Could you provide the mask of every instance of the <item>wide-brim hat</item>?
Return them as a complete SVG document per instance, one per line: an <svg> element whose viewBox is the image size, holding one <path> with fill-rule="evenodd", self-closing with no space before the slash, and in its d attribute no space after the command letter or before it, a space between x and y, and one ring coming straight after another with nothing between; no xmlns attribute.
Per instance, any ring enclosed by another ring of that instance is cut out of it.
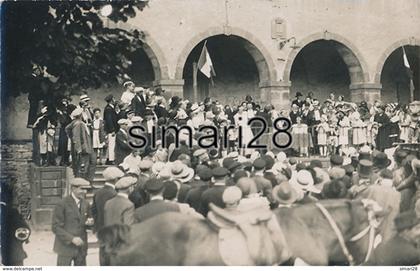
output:
<svg viewBox="0 0 420 271"><path fill-rule="evenodd" d="M294 178L290 181L293 183L301 189L301 190L310 192L314 193L319 194L321 191L314 186L314 181L312 175L309 171L305 170L300 170L297 174L296 178Z"/></svg>
<svg viewBox="0 0 420 271"><path fill-rule="evenodd" d="M391 164L391 160L389 159L385 153L381 152L374 156L373 159L373 165L374 167L382 169L387 167Z"/></svg>
<svg viewBox="0 0 420 271"><path fill-rule="evenodd" d="M282 182L282 183L274 187L272 191L272 195L273 197L278 203L283 204L291 204L295 202L298 198L298 196L296 190L287 182Z"/></svg>
<svg viewBox="0 0 420 271"><path fill-rule="evenodd" d="M194 170L191 168L180 162L177 162L173 164L171 168L171 177L174 179L176 179L183 183L187 182L193 178L194 174Z"/></svg>
<svg viewBox="0 0 420 271"><path fill-rule="evenodd" d="M130 81L127 81L123 83L123 86L126 87L129 85L134 85L134 82Z"/></svg>

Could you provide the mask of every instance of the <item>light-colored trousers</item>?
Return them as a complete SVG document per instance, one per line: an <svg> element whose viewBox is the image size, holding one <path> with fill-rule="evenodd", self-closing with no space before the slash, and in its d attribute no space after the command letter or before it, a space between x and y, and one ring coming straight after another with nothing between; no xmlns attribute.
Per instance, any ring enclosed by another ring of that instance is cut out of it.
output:
<svg viewBox="0 0 420 271"><path fill-rule="evenodd" d="M110 161L114 161L115 159L115 151L116 139L116 135L108 134L108 160Z"/></svg>

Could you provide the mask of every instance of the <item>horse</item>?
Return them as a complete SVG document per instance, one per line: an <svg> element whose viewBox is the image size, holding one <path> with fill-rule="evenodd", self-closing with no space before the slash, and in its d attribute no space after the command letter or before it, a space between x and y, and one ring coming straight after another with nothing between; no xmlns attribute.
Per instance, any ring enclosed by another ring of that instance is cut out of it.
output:
<svg viewBox="0 0 420 271"><path fill-rule="evenodd" d="M381 208L375 201L363 199L364 200L323 200L316 203L297 206L293 208L279 208L273 211L279 219L280 225L286 238L288 246L295 258L299 258L309 265L357 265L367 261L374 248L375 238L380 229L380 223L377 219L382 220L389 212Z"/></svg>
<svg viewBox="0 0 420 271"><path fill-rule="evenodd" d="M149 265L172 266L193 266L198 265L217 266L226 265L219 250L219 240L218 233L206 219L197 219L187 215L175 212L168 212L156 216L138 224L130 225L111 225L104 228L98 234L99 242L103 245L112 265L145 266ZM339 243L330 224L315 204L310 204L287 208L279 208L273 212L285 236L284 251L286 256L282 257L281 263L286 263L292 258L299 258L311 265L327 265L331 262L345 262L347 259L341 251ZM366 229L370 228L367 206L360 201L340 200L319 201L331 215L336 222L355 261L359 263L369 249L369 240L363 236L356 242L348 243L351 238Z"/></svg>

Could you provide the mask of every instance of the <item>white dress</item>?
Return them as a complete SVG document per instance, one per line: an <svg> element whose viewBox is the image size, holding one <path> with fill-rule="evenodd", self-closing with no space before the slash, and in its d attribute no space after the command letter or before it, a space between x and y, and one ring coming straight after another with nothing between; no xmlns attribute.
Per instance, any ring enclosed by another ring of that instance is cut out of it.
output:
<svg viewBox="0 0 420 271"><path fill-rule="evenodd" d="M100 118L98 119L94 119L93 122L93 138L92 142L93 148L101 148L103 147L103 143L101 143L100 136L100 132L102 119Z"/></svg>
<svg viewBox="0 0 420 271"><path fill-rule="evenodd" d="M235 114L234 118L235 124L238 128L241 127L242 131L242 145L246 145L252 140L253 136L252 130L248 124L248 113L245 111L244 110L241 114L239 113ZM238 135L240 135L239 133L239 129L238 131Z"/></svg>

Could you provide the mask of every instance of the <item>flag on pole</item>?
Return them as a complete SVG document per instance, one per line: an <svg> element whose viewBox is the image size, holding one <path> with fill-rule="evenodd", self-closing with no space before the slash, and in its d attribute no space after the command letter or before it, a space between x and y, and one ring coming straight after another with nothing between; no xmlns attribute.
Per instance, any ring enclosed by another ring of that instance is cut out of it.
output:
<svg viewBox="0 0 420 271"><path fill-rule="evenodd" d="M403 59L404 65L406 69L407 74L409 78L410 82L409 84L411 85L409 87L410 91L410 101L413 101L414 99L414 88L415 90L413 79L413 73L410 66L405 50L403 45L402 47L403 51Z"/></svg>
<svg viewBox="0 0 420 271"><path fill-rule="evenodd" d="M206 77L210 78L216 76L213 66L213 64L207 49L206 45L207 41L206 41L202 49L198 62L198 68Z"/></svg>

